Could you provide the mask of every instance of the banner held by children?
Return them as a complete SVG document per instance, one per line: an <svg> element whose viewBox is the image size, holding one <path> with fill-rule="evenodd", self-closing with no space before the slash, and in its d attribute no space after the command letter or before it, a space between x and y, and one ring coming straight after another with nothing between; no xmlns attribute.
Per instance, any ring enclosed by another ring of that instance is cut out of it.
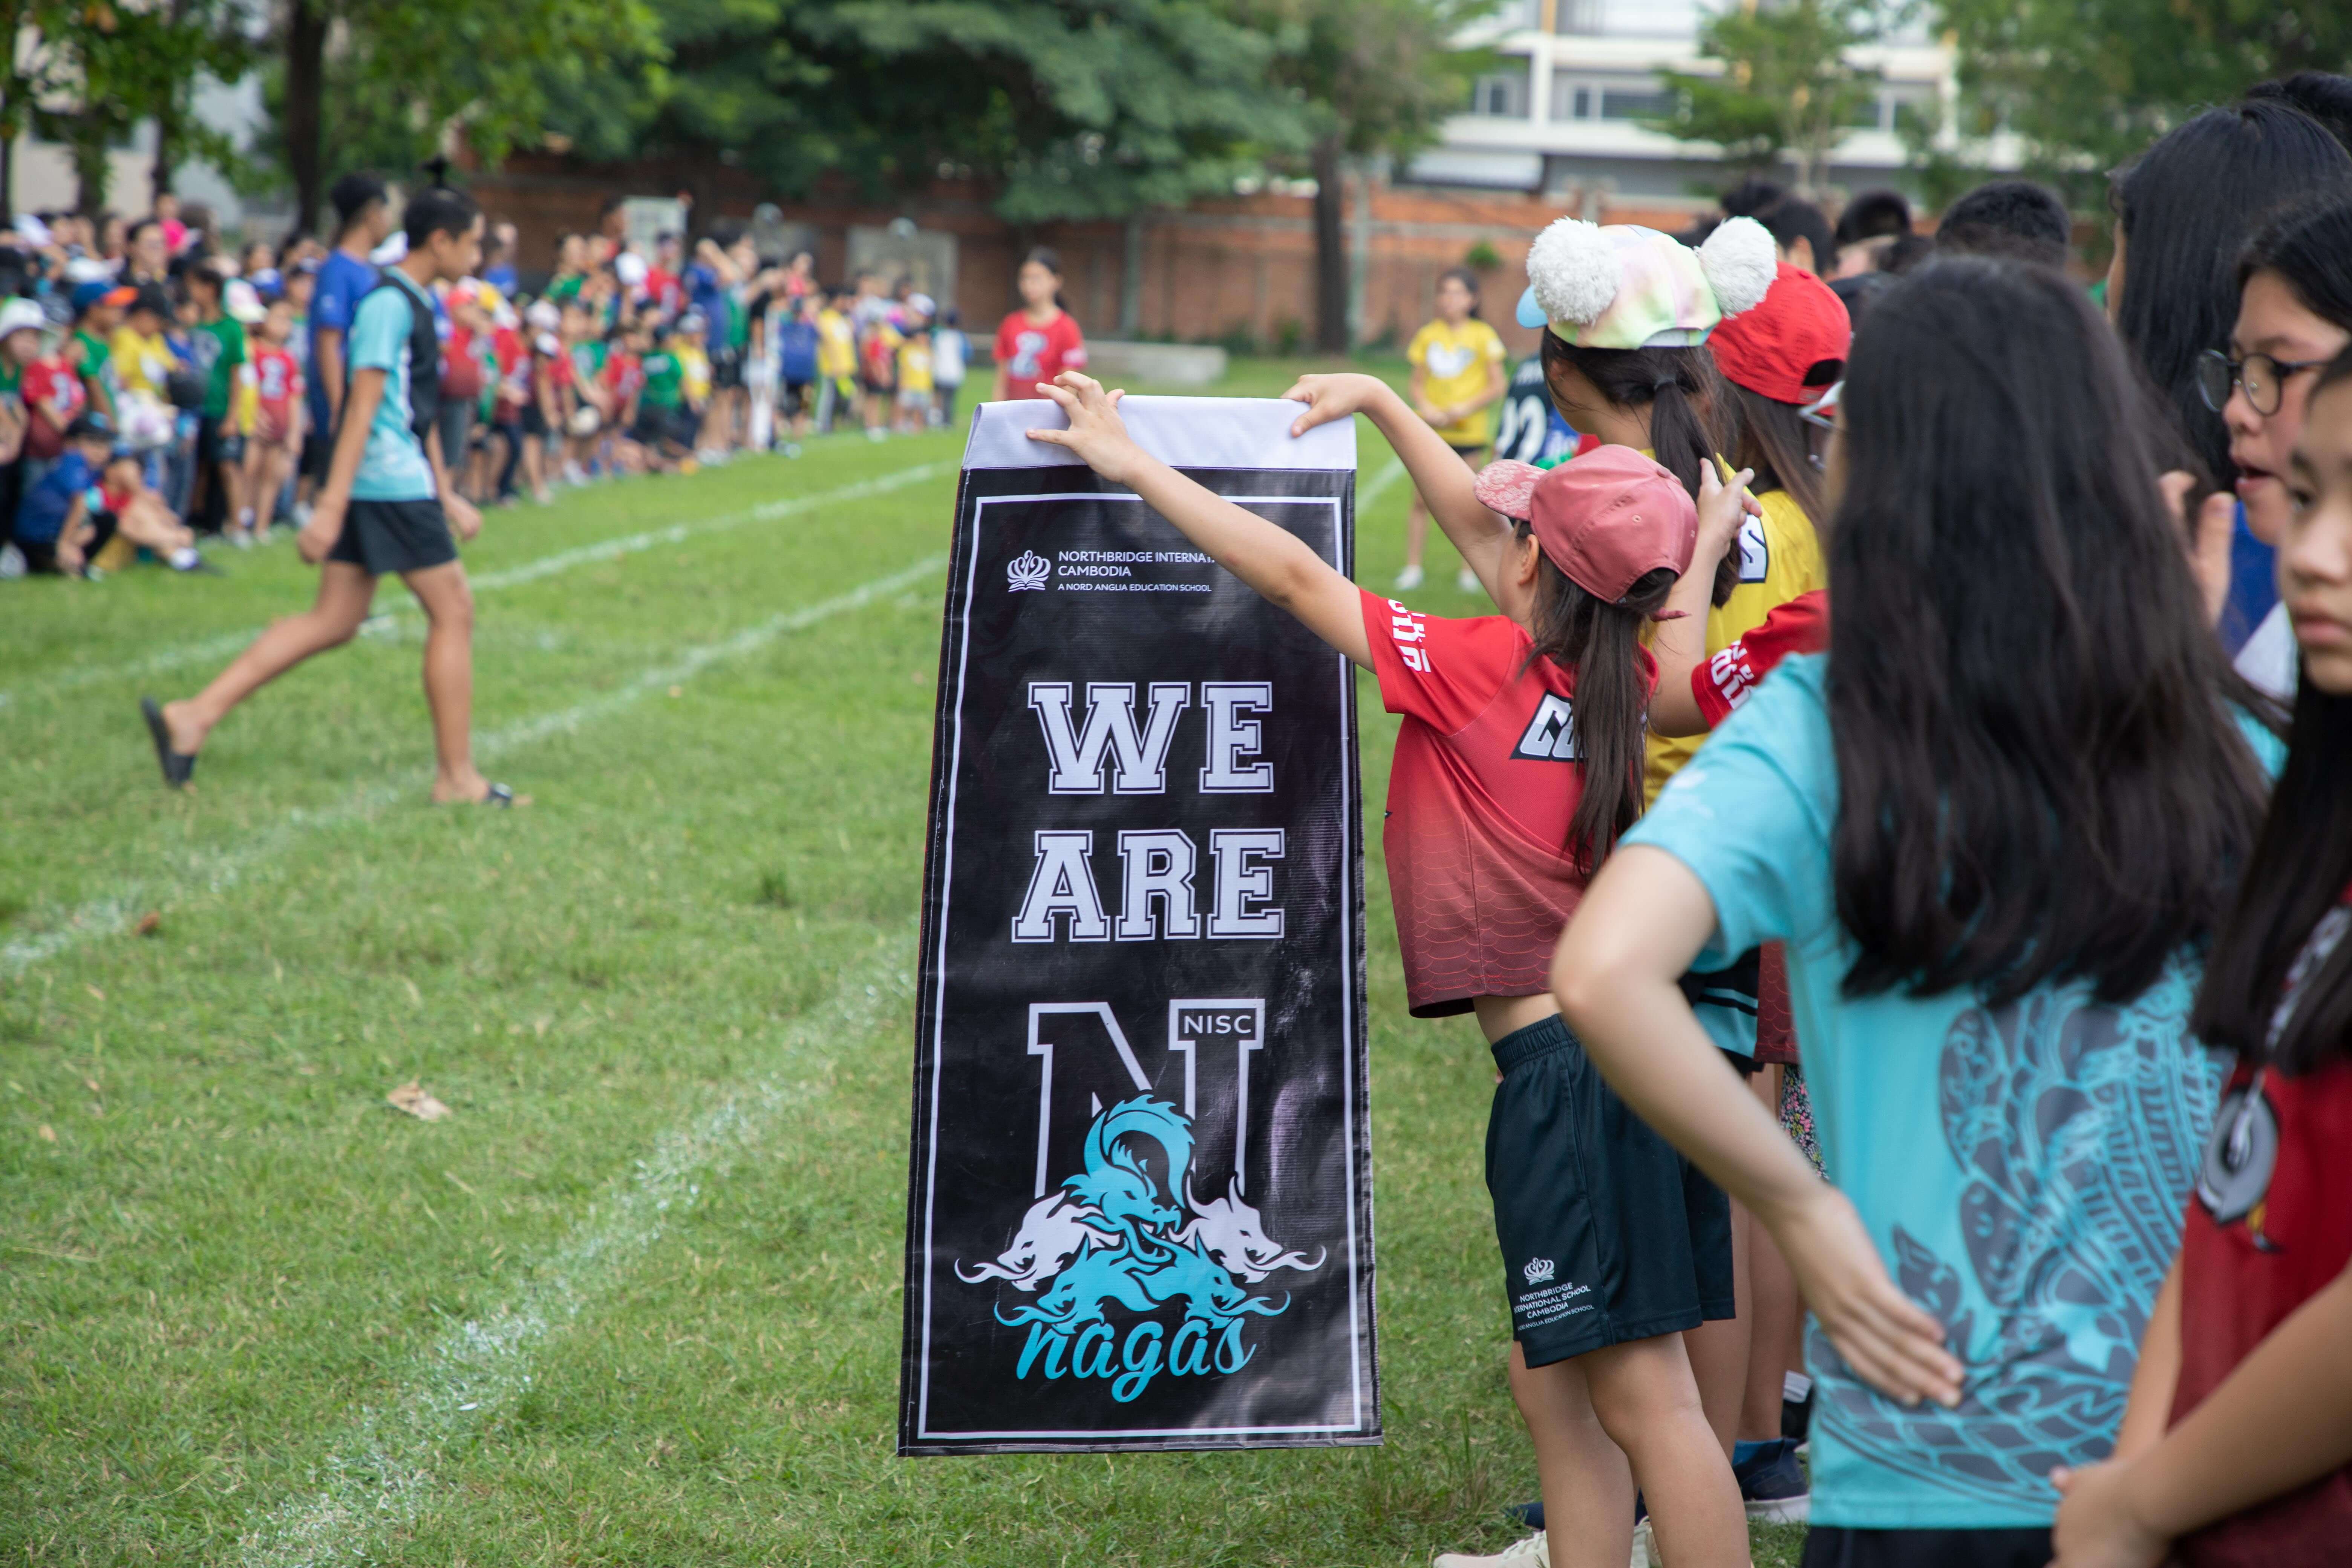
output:
<svg viewBox="0 0 2352 1568"><path fill-rule="evenodd" d="M959 497L935 737L910 1172L900 1452L1283 1447L1379 1441L1363 1008L1362 852L1352 672L1341 657L1232 576L1147 507L1026 431L1062 416L1050 402L985 404L974 417ZM1355 455L1351 421L1289 437L1297 405L1265 400L1130 397L1121 412L1144 447L1297 535L1344 573L1351 567Z"/></svg>

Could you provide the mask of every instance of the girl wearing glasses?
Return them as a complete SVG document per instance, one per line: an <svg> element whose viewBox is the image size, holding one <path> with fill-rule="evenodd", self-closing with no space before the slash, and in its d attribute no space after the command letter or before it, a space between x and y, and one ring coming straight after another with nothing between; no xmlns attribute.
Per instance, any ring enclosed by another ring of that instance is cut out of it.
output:
<svg viewBox="0 0 2352 1568"><path fill-rule="evenodd" d="M2205 405L2220 414L2230 437L2229 455L2250 532L2267 545L2277 543L2292 512L2286 484L2290 461L2302 431L2318 372L2352 343L2352 192L2336 191L2293 208L2265 226L2248 247L2239 267L2241 302L2227 352L2209 351L2198 363L2199 388ZM2275 697L2290 697L2294 688L2295 648L2284 605L2274 604L2236 658L2241 673Z"/></svg>

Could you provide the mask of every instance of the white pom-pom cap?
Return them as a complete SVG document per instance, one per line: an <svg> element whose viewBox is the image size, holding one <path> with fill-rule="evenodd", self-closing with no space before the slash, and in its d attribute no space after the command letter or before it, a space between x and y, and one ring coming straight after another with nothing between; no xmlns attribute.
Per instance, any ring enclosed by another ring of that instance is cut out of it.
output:
<svg viewBox="0 0 2352 1568"><path fill-rule="evenodd" d="M1531 286L1520 303L1520 324L1543 327L1572 346L1613 349L1692 346L1704 343L1721 318L1754 308L1774 281L1777 255L1769 233L1751 219L1735 219L1720 226L1701 249L1694 250L1666 234L1639 225L1600 226L1565 217L1547 226L1530 247L1528 264Z"/></svg>
<svg viewBox="0 0 2352 1568"><path fill-rule="evenodd" d="M1530 247L1527 262L1532 297L1542 319L1529 325L1555 323L1582 327L1591 325L1606 312L1621 290L1622 274L1617 247L1609 230L1582 220L1565 216L1546 226Z"/></svg>
<svg viewBox="0 0 2352 1568"><path fill-rule="evenodd" d="M1698 248L1698 259L1722 316L1741 315L1761 303L1775 279L1779 253L1769 231L1753 218L1742 216L1729 219L1715 229Z"/></svg>

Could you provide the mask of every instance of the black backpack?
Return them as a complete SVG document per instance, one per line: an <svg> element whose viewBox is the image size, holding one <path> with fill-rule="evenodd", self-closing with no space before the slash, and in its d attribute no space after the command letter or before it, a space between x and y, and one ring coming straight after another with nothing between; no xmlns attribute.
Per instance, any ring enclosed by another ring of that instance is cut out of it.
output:
<svg viewBox="0 0 2352 1568"><path fill-rule="evenodd" d="M436 422L440 400L440 344L430 298L393 267L382 269L377 283L362 300L384 289L397 290L410 309L408 384L411 405L410 427L422 446ZM345 355L345 396L348 401L352 371L347 333Z"/></svg>

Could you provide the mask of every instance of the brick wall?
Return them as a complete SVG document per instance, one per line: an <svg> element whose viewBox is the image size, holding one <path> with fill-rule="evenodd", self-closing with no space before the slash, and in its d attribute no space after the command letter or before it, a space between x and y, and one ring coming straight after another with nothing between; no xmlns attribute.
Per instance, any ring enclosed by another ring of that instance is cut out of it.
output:
<svg viewBox="0 0 2352 1568"><path fill-rule="evenodd" d="M1261 195L1151 215L1145 222L1139 323L1144 335L1189 342L1241 339L1260 345L1311 342L1315 318L1311 197ZM1689 212L1595 201L1569 207L1517 193L1379 186L1372 193L1361 336L1401 343L1431 314L1436 278L1484 243L1501 261L1483 275L1482 312L1516 353L1532 350L1536 335L1513 323L1527 246L1539 227L1569 210L1606 222L1640 222L1672 231L1687 226ZM819 276L842 278L852 226L884 226L901 216L958 237L957 304L968 327L984 335L1011 306L1017 259L1029 244L1051 245L1064 259L1067 304L1088 334L1105 338L1117 332L1126 254L1126 233L1119 224L1048 225L1020 231L995 216L977 188L946 184L889 205L846 199L779 204L785 221L814 229ZM656 164L617 169L583 168L547 156L523 156L472 183L488 213L518 225L525 273L547 268L558 233L592 228L606 195L696 193L698 228L720 216L748 220L762 195L752 181L724 169ZM1351 246L1362 227L1352 191L1347 234Z"/></svg>

